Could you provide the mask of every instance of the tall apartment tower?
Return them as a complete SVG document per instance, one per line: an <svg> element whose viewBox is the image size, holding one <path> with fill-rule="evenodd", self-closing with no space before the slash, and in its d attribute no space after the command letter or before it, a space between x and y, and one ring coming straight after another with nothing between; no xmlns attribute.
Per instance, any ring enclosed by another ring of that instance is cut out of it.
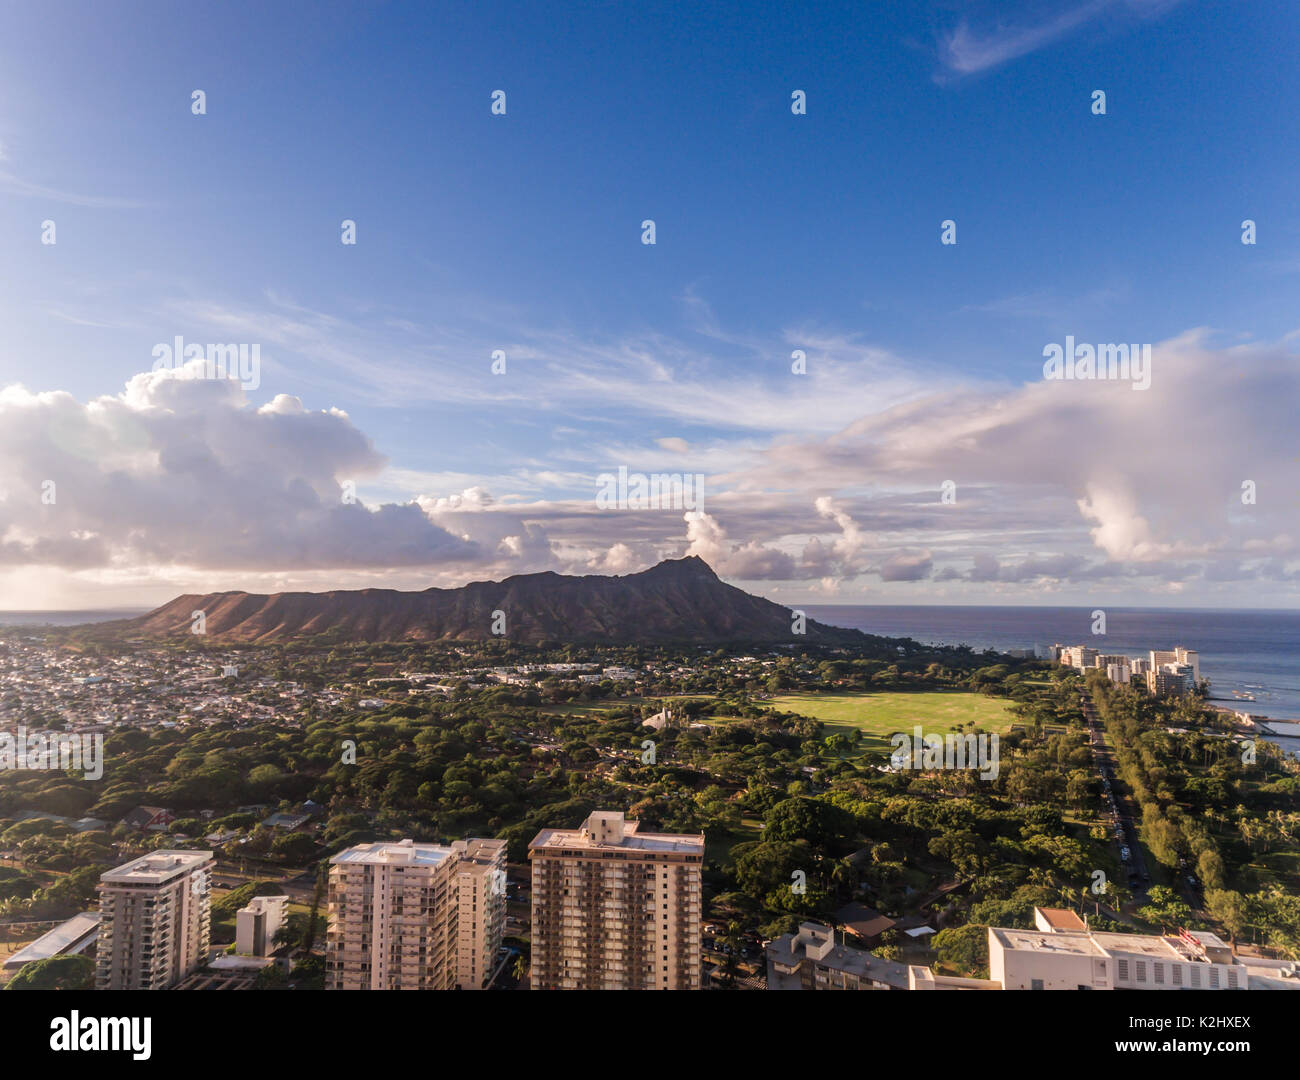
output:
<svg viewBox="0 0 1300 1080"><path fill-rule="evenodd" d="M455 863L450 847L404 841L393 843L372 843L355 846L331 858L329 873L325 988L348 990L451 989L454 970L454 916L452 873Z"/></svg>
<svg viewBox="0 0 1300 1080"><path fill-rule="evenodd" d="M104 990L166 989L207 962L210 945L210 868L214 858L211 852L160 849L102 874L99 885L101 919L97 943L96 989Z"/></svg>
<svg viewBox="0 0 1300 1080"><path fill-rule="evenodd" d="M532 988L537 989L701 989L701 876L705 836L643 833L620 812L593 812L578 830L543 829L529 846L532 869Z"/></svg>
<svg viewBox="0 0 1300 1080"><path fill-rule="evenodd" d="M357 845L330 859L325 989L377 990L481 988L490 975L504 927L505 883L505 841L471 839L448 846L402 841Z"/></svg>
<svg viewBox="0 0 1300 1080"><path fill-rule="evenodd" d="M506 841L470 838L450 845L456 857L455 886L457 913L455 986L460 990L481 990L494 972L504 934L506 909Z"/></svg>

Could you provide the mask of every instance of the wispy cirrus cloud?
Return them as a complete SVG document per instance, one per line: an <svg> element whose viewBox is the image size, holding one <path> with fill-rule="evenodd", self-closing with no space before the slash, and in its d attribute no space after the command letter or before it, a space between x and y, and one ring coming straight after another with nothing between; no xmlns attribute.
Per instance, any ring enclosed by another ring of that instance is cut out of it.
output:
<svg viewBox="0 0 1300 1080"><path fill-rule="evenodd" d="M19 177L10 171L0 170L0 190L12 196L37 198L48 201L91 208L114 209L137 209L149 205L138 200L117 197L78 193L33 183ZM0 162L6 159L0 147Z"/></svg>
<svg viewBox="0 0 1300 1080"><path fill-rule="evenodd" d="M1151 18L1176 6L1182 0L1090 0L1085 3L1057 11L1048 17L1039 16L1037 7L1031 14L1032 19L1015 24L1001 23L984 29L972 27L966 19L943 35L939 43L939 58L944 70L936 79L941 82L951 78L977 74L1034 52L1064 38L1073 31L1110 13L1128 14L1140 18Z"/></svg>

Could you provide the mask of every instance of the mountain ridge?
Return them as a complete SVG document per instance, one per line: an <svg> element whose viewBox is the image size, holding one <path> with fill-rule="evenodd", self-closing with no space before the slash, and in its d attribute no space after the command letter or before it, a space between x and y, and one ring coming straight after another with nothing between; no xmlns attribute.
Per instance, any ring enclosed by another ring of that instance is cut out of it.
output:
<svg viewBox="0 0 1300 1080"><path fill-rule="evenodd" d="M202 611L208 640L255 643L332 635L353 642L511 639L522 643L777 643L854 644L867 639L860 631L836 628L806 618L803 635L793 633L794 613L788 608L724 583L704 560L690 556L662 562L635 574L569 576L549 571L511 576L500 581L475 581L454 589L434 587L419 591L373 589L257 594L240 591L182 595L141 617L98 625L106 631L137 632L147 636L171 637L190 633L195 612ZM504 617L505 634L492 633Z"/></svg>

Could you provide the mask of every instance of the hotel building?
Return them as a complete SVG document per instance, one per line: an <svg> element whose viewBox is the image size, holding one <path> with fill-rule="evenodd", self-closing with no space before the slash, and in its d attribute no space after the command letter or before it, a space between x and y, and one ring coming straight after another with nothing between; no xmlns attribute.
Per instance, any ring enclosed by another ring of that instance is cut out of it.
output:
<svg viewBox="0 0 1300 1080"><path fill-rule="evenodd" d="M577 830L543 829L528 847L532 871L532 953L531 984L534 989L700 989L702 982L701 947L701 874L704 851L704 835L640 833L637 821L626 821L622 812L596 811Z"/></svg>
<svg viewBox="0 0 1300 1080"><path fill-rule="evenodd" d="M402 841L356 845L330 859L325 989L374 989L378 990L480 988L493 972L487 962L497 951L504 922L504 841L470 839L447 846Z"/></svg>
<svg viewBox="0 0 1300 1080"><path fill-rule="evenodd" d="M1119 684L1139 683L1155 696L1182 696L1193 692L1200 681L1199 656L1197 652L1180 646L1170 650L1149 650L1146 658L1132 658L1118 654L1102 654L1097 650L1081 645L1074 646L1054 645L1052 649L1062 665L1072 667L1082 673L1095 668L1104 671L1112 682Z"/></svg>
<svg viewBox="0 0 1300 1080"><path fill-rule="evenodd" d="M161 990L171 986L207 962L210 945L210 868L214 858L211 852L160 849L102 874L99 885L100 911L96 963L96 990Z"/></svg>
<svg viewBox="0 0 1300 1080"><path fill-rule="evenodd" d="M1168 663L1146 674L1147 688L1154 696L1184 696L1193 689L1193 670L1190 665Z"/></svg>

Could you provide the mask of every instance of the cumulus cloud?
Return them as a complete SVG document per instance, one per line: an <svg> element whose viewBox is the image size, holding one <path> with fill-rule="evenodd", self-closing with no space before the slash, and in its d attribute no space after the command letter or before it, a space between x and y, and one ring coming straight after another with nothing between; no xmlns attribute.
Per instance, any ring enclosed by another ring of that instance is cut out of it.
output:
<svg viewBox="0 0 1300 1080"><path fill-rule="evenodd" d="M282 394L257 408L234 381L203 379L186 370L136 375L119 394L82 403L66 393L0 389L0 568L60 567L101 583L114 575L145 577L167 568L225 571L231 587L274 584L280 588L447 583L533 571L632 573L666 556L699 555L737 584L787 581L826 593L879 578L895 596L913 589L999 592L1032 582L1039 593L1072 583L1122 582L1129 595L1212 588L1300 580L1300 504L1294 480L1300 445L1292 414L1300 393L1300 371L1288 342L1215 347L1206 332L1194 331L1156 345L1148 391L1123 382L1036 381L1017 387L936 380L920 395L854 402L859 414L835 432L808 426L801 435L744 436L743 466L709 475L708 513L602 512L591 498L590 453L578 469L535 460L494 475L386 472L384 457L344 411L307 409L299 398ZM705 443L649 436L619 452L693 453ZM348 504L341 496L348 480L385 497ZM46 480L57 485L53 504L40 499ZM569 498L542 497L559 486Z"/></svg>
<svg viewBox="0 0 1300 1080"><path fill-rule="evenodd" d="M619 575L638 571L647 567L652 560L648 560L626 543L618 542L613 545L601 555L592 558L586 563L589 568L598 572Z"/></svg>
<svg viewBox="0 0 1300 1080"><path fill-rule="evenodd" d="M1152 538L1150 524L1138 511L1135 498L1128 490L1094 481L1086 485L1087 495L1077 501L1082 517L1097 524L1090 531L1094 543L1113 559L1120 561L1150 562L1180 556L1208 554L1208 545L1193 546L1177 542L1159 542Z"/></svg>
<svg viewBox="0 0 1300 1080"><path fill-rule="evenodd" d="M1157 581L1201 573L1209 558L1251 557L1261 577L1296 561L1300 503L1292 494L1300 443L1291 414L1300 394L1300 371L1286 342L1215 348L1204 331L1192 331L1154 346L1151 388L1141 391L1122 381L1037 381L1005 390L942 389L915 401L866 415L830 438L783 442L770 447L763 465L736 478L738 483L765 490L859 489L864 475L888 495L837 495L834 503L871 531L879 555L922 542L937 560L970 559L973 549L989 555L1020 549L1020 574L1057 572L1068 578L1096 577L1098 563L1120 563ZM992 564L986 557L967 580L992 580ZM946 480L955 484L956 503L945 506L938 495ZM1249 503L1241 498L1246 483L1259 495ZM1064 557L1053 563L1043 561L1052 550ZM1001 582L1012 572L1004 566L995 573Z"/></svg>
<svg viewBox="0 0 1300 1080"><path fill-rule="evenodd" d="M135 563L253 569L406 566L482 558L476 545L438 526L415 504L385 504L372 509L344 498L344 483L377 474L385 460L341 410L309 411L297 399L282 394L260 408L251 407L237 381L200 377L202 361L180 369L133 376L122 393L81 403L65 392L31 393L17 385L0 390L0 559L9 564L42 564L74 569Z"/></svg>
<svg viewBox="0 0 1300 1080"><path fill-rule="evenodd" d="M689 511L684 516L687 526L688 546L685 555L702 557L720 575L750 580L775 579L789 579L795 576L796 565L793 557L786 553L753 541L736 544L730 541L723 527L710 514L700 511Z"/></svg>

